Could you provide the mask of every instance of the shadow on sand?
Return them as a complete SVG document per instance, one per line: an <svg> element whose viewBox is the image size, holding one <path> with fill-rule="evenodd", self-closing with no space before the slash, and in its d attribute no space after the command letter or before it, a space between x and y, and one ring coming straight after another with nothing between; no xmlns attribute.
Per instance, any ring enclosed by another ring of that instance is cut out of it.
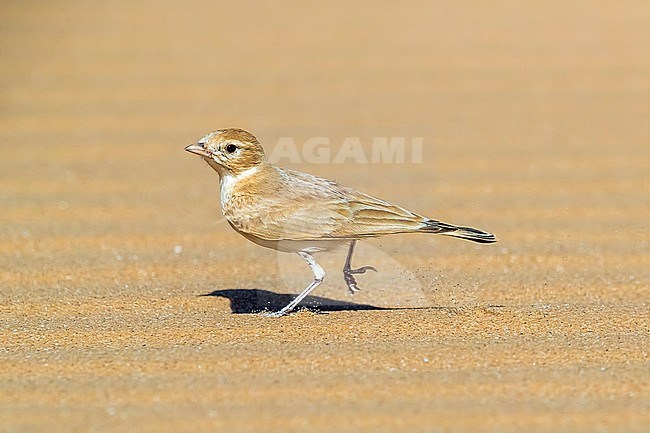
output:
<svg viewBox="0 0 650 433"><path fill-rule="evenodd" d="M213 296L226 298L230 300L232 314L245 314L279 310L285 306L295 298L296 294L280 294L266 290L254 289L223 289L199 296ZM315 296L307 296L300 304L297 309L307 309L314 312L348 311L371 310L394 310L403 308L391 308L379 307L371 305L335 300L327 298Z"/></svg>

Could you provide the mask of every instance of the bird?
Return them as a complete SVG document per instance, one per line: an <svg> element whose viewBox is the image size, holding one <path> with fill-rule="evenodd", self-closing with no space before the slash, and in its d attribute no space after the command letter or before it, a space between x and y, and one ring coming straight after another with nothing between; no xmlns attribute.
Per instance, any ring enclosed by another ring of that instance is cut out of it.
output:
<svg viewBox="0 0 650 433"><path fill-rule="evenodd" d="M413 233L439 234L481 243L497 242L495 235L475 228L454 225L425 217L394 204L324 178L274 165L266 157L263 146L253 134L241 128L227 128L210 132L196 142L185 147L186 151L199 156L218 173L220 180L220 200L224 217L232 228L247 239L261 246L288 253L297 253L309 266L313 274L313 281L281 310L266 314L276 317L283 316L295 309L304 298L321 284L327 274L314 258L314 254L338 249L347 246L348 251L343 270L343 276L351 295L360 290L355 277L368 271L378 271L372 266L351 267L355 246L359 240L394 234Z"/></svg>

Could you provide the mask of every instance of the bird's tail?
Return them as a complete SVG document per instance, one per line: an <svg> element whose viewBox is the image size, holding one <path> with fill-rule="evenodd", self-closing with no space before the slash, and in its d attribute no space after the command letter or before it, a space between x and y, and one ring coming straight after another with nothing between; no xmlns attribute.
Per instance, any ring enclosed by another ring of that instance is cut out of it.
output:
<svg viewBox="0 0 650 433"><path fill-rule="evenodd" d="M480 243L492 243L497 241L495 235L484 231L469 227L456 226L439 221L433 220L428 220L424 222L425 225L418 231L430 233L435 233L447 236L455 237Z"/></svg>

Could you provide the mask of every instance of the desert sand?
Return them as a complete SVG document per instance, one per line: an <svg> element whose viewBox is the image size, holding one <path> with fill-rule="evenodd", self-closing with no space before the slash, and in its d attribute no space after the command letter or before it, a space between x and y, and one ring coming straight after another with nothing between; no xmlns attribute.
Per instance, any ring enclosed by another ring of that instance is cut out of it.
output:
<svg viewBox="0 0 650 433"><path fill-rule="evenodd" d="M650 216L650 51L650 10L645 2L448 2L208 3L189 1L171 3L1 2L0 15L0 432L207 431L393 432L508 431L644 432L650 430L650 249L648 231ZM328 277L299 312L282 318L268 318L258 312L280 308L312 280L301 258L258 247L235 233L221 218L216 173L182 148L210 131L232 125L253 131L270 152L282 140L292 139L300 150L311 137L327 137L332 154L353 136L369 155L375 137L419 138L424 144L421 161L389 162L278 160L284 166L331 178L430 217L489 230L501 239L496 245L482 245L431 235L406 235L360 242L354 265L375 265L380 271L357 277L362 291L350 297L341 274L345 251L321 257Z"/></svg>

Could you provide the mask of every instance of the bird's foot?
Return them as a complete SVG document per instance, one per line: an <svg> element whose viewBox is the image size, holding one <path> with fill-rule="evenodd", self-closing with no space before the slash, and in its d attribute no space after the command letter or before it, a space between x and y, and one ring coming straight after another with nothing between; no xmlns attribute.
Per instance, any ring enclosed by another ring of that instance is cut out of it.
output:
<svg viewBox="0 0 650 433"><path fill-rule="evenodd" d="M370 270L375 271L373 272L378 272L377 269L372 266L365 266L355 269L343 269L344 278L349 290L349 293L352 295L361 290L358 286L354 275L359 274L363 274Z"/></svg>
<svg viewBox="0 0 650 433"><path fill-rule="evenodd" d="M288 314L288 311L280 310L278 311L273 312L267 311L262 313L261 312L262 316L269 317L280 317L284 316Z"/></svg>

